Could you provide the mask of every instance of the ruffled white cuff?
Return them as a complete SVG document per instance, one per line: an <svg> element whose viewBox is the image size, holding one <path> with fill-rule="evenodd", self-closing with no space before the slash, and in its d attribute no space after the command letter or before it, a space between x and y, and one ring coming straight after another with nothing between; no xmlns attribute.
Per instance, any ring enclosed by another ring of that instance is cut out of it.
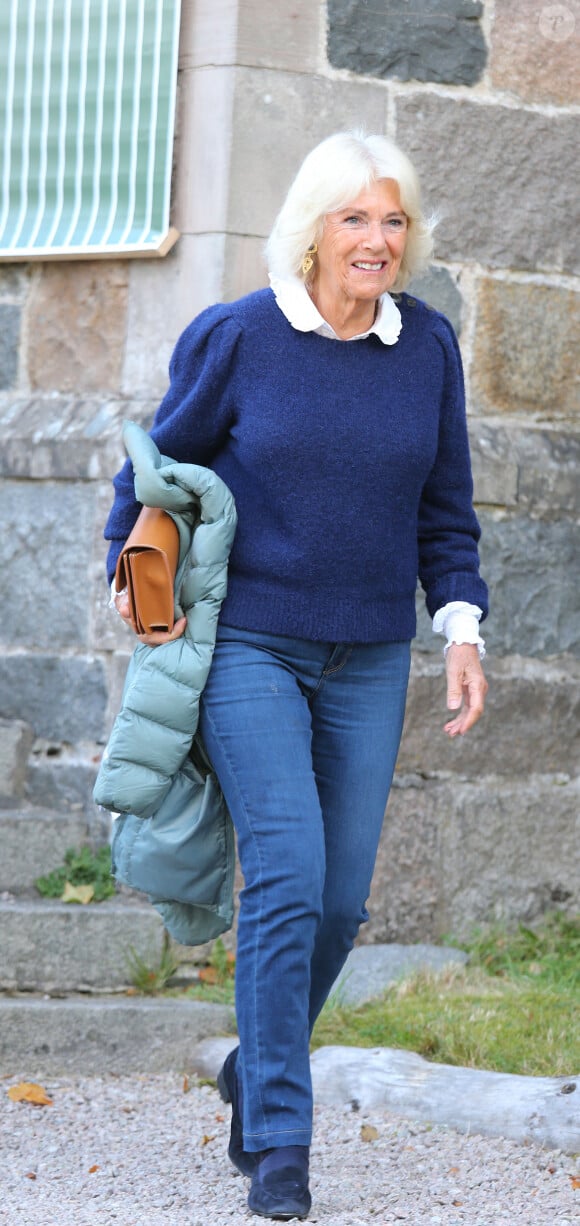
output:
<svg viewBox="0 0 580 1226"><path fill-rule="evenodd" d="M447 604L437 611L433 619L433 632L444 634L447 640L444 650L445 656L449 647L453 643L459 645L467 643L477 645L480 658L485 656L485 643L479 633L479 621L482 615L482 611L479 607L463 601L454 601Z"/></svg>

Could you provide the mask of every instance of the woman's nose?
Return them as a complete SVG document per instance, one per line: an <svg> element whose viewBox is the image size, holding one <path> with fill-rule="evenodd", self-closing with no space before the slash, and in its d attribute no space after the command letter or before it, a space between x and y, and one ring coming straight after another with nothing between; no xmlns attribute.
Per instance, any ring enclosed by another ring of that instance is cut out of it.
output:
<svg viewBox="0 0 580 1226"><path fill-rule="evenodd" d="M364 241L366 245L370 247L374 250L384 249L385 243L385 235L381 223L377 222L369 221L367 227Z"/></svg>

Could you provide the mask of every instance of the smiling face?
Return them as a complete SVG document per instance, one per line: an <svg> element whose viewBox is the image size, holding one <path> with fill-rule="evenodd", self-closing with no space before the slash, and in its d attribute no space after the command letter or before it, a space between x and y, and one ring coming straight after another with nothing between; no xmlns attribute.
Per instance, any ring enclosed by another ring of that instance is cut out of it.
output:
<svg viewBox="0 0 580 1226"><path fill-rule="evenodd" d="M333 300L338 304L375 301L392 287L396 279L406 246L408 221L401 205L399 187L394 179L381 179L373 182L345 207L326 215L322 237L319 241L314 276L311 287L313 299Z"/></svg>

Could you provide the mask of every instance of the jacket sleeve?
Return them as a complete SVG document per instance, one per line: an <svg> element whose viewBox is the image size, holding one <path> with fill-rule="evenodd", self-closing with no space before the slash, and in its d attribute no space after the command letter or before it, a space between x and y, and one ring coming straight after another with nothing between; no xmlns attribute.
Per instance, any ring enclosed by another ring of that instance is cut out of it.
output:
<svg viewBox="0 0 580 1226"><path fill-rule="evenodd" d="M232 380L240 329L226 306L216 306L207 309L191 323L178 340L170 362L170 386L156 413L150 433L161 453L176 461L208 466L224 442L234 418L234 402ZM113 480L115 497L104 531L105 538L111 542L107 560L107 575L110 583L114 575L118 556L142 508L135 498L133 468L128 459Z"/></svg>
<svg viewBox="0 0 580 1226"><path fill-rule="evenodd" d="M478 543L481 531L472 505L473 487L466 418L463 373L459 347L452 327L444 316L437 314L434 323L435 335L443 350L445 367L436 458L422 492L418 519L419 578L426 595L427 607L431 617L448 602L460 600L479 606L486 617L488 609L487 587L479 574Z"/></svg>

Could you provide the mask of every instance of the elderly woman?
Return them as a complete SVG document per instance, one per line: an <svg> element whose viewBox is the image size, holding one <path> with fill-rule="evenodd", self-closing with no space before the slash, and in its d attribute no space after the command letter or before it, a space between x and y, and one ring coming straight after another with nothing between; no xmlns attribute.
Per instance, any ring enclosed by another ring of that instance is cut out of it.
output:
<svg viewBox="0 0 580 1226"><path fill-rule="evenodd" d="M229 1158L251 1181L248 1205L254 1213L280 1220L309 1213L308 1158L313 1119L308 1036L367 914L366 905L402 728L419 576L435 631L446 634L448 737L465 734L481 716L486 689L478 621L486 612L486 588L479 574L461 363L455 334L444 316L400 291L432 253L431 230L422 215L416 173L405 155L384 137L341 133L324 141L308 155L291 186L266 248L272 287L204 311L183 333L172 356L170 388L156 415L151 435L164 454L212 467L236 497L238 524L213 662L202 702L201 731L235 824L243 877L237 941L236 1005L240 1042L219 1075L221 1095L233 1104ZM117 497L107 527L112 577L117 554L138 513L129 465L116 478ZM181 621L171 634L145 637L152 645L182 633ZM127 616L126 599L117 596L118 611Z"/></svg>

